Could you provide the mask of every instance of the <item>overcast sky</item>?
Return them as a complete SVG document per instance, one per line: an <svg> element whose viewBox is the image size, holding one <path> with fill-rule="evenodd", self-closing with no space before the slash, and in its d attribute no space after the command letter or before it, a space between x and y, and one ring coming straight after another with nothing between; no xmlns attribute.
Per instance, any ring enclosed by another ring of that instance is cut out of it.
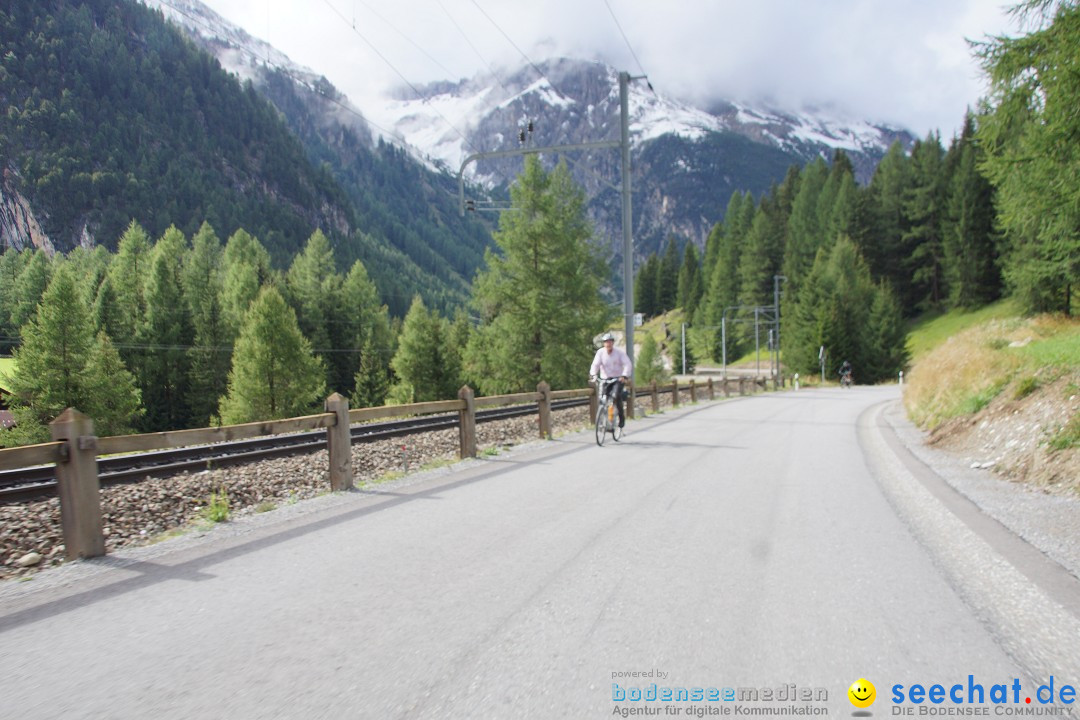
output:
<svg viewBox="0 0 1080 720"><path fill-rule="evenodd" d="M946 142L960 126L964 112L986 92L984 77L966 41L1016 31L999 0L605 0L202 0L222 16L328 78L361 108L388 85L470 77L489 66L524 64L523 53L536 62L555 55L601 60L636 75L645 72L658 93L688 100L768 98L786 108L823 107L838 115L900 125L921 136L937 128Z"/></svg>

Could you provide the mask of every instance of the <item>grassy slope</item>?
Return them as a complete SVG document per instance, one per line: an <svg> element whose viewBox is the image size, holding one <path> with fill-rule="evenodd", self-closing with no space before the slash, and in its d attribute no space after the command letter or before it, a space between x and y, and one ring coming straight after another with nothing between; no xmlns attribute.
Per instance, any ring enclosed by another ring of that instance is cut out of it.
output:
<svg viewBox="0 0 1080 720"><path fill-rule="evenodd" d="M954 311L918 322L912 328L908 340L913 365L904 401L911 418L922 427L931 428L950 418L977 412L1006 389L1018 398L1060 377L1080 373L1080 321L1054 316L1023 317L1013 303L1002 301L973 312Z"/></svg>
<svg viewBox="0 0 1080 720"><path fill-rule="evenodd" d="M9 389L4 377L5 375L9 376L14 372L15 366L15 362L13 358L0 357L0 388Z"/></svg>

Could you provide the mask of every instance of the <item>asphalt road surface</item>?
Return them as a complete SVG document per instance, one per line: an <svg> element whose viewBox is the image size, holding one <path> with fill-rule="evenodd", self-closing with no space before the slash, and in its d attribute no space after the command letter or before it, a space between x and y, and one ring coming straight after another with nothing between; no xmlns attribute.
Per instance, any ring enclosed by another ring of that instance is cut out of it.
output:
<svg viewBox="0 0 1080 720"><path fill-rule="evenodd" d="M855 388L776 393L684 408L629 423L624 442L597 447L589 432L478 461L382 492L337 495L310 512L264 516L244 531L155 547L154 556L117 556L73 566L0 591L0 718L600 718L650 713L661 718L728 715L844 717L979 711L992 716L1037 710L1080 715L1064 687L1080 688L1080 584L1040 555L1027 559L1003 529L985 526L933 487L933 472L907 458L880 417L897 388ZM849 702L848 687L863 677L876 686L875 702L863 710ZM955 698L915 703L909 692L939 684ZM1052 675L1054 702L1042 705L1036 692Z"/></svg>

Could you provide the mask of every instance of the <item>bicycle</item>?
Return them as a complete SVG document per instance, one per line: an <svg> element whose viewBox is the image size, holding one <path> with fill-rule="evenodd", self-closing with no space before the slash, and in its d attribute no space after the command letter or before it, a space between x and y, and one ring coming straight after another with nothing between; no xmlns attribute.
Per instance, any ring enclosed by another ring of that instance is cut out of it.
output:
<svg viewBox="0 0 1080 720"><path fill-rule="evenodd" d="M851 372L841 373L840 383L842 388L850 388L853 381Z"/></svg>
<svg viewBox="0 0 1080 720"><path fill-rule="evenodd" d="M596 383L598 396L598 411L595 424L596 441L599 446L603 445L609 432L617 443L622 438L623 428L619 426L617 410L615 405L614 390L614 385L620 380L616 378L597 378Z"/></svg>

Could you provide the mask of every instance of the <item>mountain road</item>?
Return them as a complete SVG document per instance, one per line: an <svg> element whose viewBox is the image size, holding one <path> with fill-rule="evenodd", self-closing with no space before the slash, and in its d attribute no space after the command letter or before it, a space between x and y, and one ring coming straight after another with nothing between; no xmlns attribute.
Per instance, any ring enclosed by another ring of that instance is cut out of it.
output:
<svg viewBox="0 0 1080 720"><path fill-rule="evenodd" d="M1080 581L1037 553L1030 557L1003 528L987 525L933 487L933 470L905 455L883 415L900 397L896 387L787 391L690 406L628 422L624 440L597 448L590 430L430 472L394 484L320 498L309 507L276 511L192 537L64 567L0 589L0 717L21 718L600 718L632 714L684 717L733 714L885 717L934 709L1073 709L1061 687L1080 687ZM863 677L876 685L876 700L864 711L849 702L848 687ZM911 686L937 684L957 695L933 706ZM1052 676L1061 702L1044 705L1035 694ZM990 700L995 685L1006 686L1007 702Z"/></svg>

